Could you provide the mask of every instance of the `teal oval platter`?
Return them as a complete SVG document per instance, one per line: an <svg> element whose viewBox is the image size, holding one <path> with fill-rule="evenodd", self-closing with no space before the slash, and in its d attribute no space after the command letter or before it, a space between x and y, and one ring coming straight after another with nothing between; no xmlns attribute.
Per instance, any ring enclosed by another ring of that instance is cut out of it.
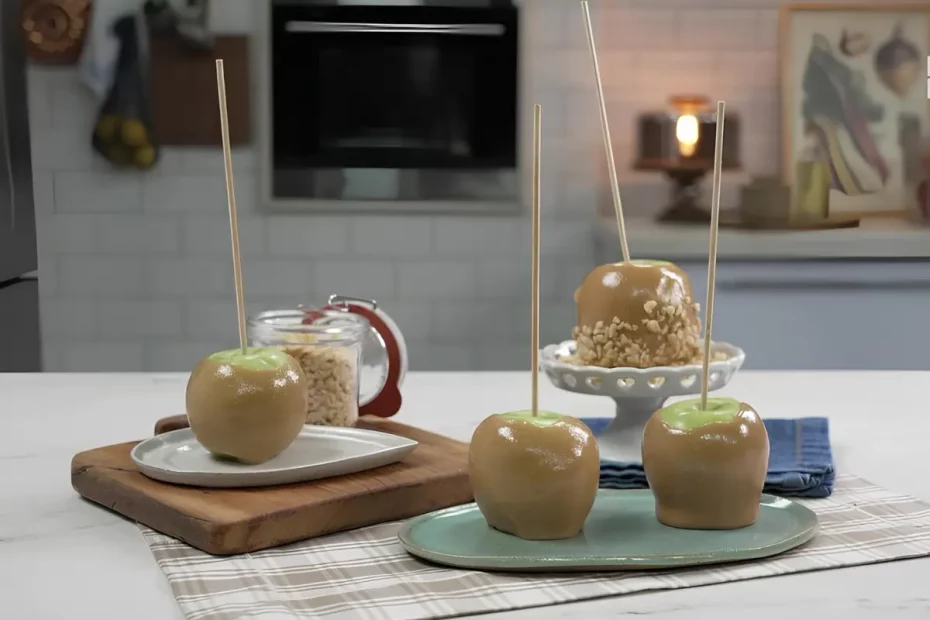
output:
<svg viewBox="0 0 930 620"><path fill-rule="evenodd" d="M428 561L453 567L490 571L545 572L638 570L671 568L744 561L770 557L800 546L814 537L818 528L817 516L811 510L793 501L768 495L762 495L759 519L751 526L737 530L722 531L677 529L663 525L656 518L653 494L647 490L602 490L598 494L582 533L571 539L551 541L528 541L490 528L474 503L436 511L407 521L398 534L399 540L408 553Z"/></svg>

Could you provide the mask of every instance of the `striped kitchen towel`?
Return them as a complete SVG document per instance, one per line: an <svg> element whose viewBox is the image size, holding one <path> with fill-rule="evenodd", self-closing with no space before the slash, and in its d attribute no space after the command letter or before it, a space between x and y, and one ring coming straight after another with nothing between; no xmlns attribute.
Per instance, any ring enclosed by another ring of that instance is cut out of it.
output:
<svg viewBox="0 0 930 620"><path fill-rule="evenodd" d="M764 419L770 443L769 467L764 489L766 493L783 496L818 498L827 497L832 493L836 476L829 434L828 418L810 417L798 419ZM621 462L604 460L601 464L600 488L623 489L639 489L648 487L642 462ZM606 428L613 418L591 418L583 420L596 435Z"/></svg>
<svg viewBox="0 0 930 620"><path fill-rule="evenodd" d="M187 620L240 620L246 618L352 620L427 620L543 606L638 592L682 588L875 563L930 555L930 506L909 496L893 493L853 476L839 476L834 494L830 498L796 500L818 513L820 532L805 546L761 561L657 572L642 571L575 574L496 574L448 568L426 563L406 554L397 539L400 522L378 525L234 557L215 557L141 526L145 538ZM928 562L914 566L915 574L928 569Z"/></svg>

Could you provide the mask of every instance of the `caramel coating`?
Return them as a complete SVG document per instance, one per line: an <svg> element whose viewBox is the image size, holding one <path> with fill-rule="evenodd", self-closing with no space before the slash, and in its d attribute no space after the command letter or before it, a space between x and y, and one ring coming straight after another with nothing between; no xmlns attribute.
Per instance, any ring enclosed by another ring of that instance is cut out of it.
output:
<svg viewBox="0 0 930 620"><path fill-rule="evenodd" d="M476 503L489 525L498 530L529 540L552 540L570 538L578 534L593 506L599 483L599 452L596 440L588 427L575 417L539 413L549 418L548 423L541 425L524 416L493 415L484 420L474 432L469 451L469 472Z"/></svg>
<svg viewBox="0 0 930 620"><path fill-rule="evenodd" d="M577 326L572 330L576 345L575 361L581 364L603 367L629 367L642 368L691 364L701 360L699 305L695 302L690 282L685 272L673 263L653 261L634 261L601 265L590 272L574 294L577 310Z"/></svg>
<svg viewBox="0 0 930 620"><path fill-rule="evenodd" d="M307 403L307 381L298 363L288 356L286 364L273 370L255 370L206 358L200 361L191 373L186 389L186 409L191 430L199 442L214 455L231 458L247 464L258 464L268 461L289 446L299 434L305 422Z"/></svg>
<svg viewBox="0 0 930 620"><path fill-rule="evenodd" d="M713 423L687 431L671 428L660 417L661 410L655 412L648 422L643 435L642 456L648 483L655 496L657 519L664 524L675 528L719 530L737 529L751 525L758 519L761 496L767 471L769 452L769 441L765 426L755 410L747 403L739 403L739 413L732 421Z"/></svg>

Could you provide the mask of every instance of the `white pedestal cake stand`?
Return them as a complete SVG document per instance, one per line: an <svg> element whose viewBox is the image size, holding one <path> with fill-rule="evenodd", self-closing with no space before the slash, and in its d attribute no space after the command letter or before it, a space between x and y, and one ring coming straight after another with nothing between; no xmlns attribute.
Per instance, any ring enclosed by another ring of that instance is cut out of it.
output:
<svg viewBox="0 0 930 620"><path fill-rule="evenodd" d="M540 366L555 387L576 393L607 396L616 402L616 417L598 437L601 460L640 462L641 458L641 441L645 425L652 413L663 406L668 397L700 394L702 369L701 364L669 367L637 368L604 368L572 364L564 361L575 352L575 341L569 340L556 345L548 345L541 351ZM724 387L745 362L745 352L737 346L722 342L713 342L712 347L713 359L709 368L709 392Z"/></svg>

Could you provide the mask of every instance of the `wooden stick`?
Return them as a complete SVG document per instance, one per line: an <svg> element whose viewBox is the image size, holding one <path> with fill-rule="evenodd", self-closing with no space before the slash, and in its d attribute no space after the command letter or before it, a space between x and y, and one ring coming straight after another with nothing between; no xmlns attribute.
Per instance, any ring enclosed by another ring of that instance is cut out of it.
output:
<svg viewBox="0 0 930 620"><path fill-rule="evenodd" d="M534 417L538 416L538 392L539 370L538 366L539 350L539 280L540 244L540 185L541 153L541 106L537 103L534 107L534 131L533 136L534 144L533 167L532 222L532 266L531 273L532 281L531 288L532 292L531 313L531 376L532 385L531 410Z"/></svg>
<svg viewBox="0 0 930 620"><path fill-rule="evenodd" d="M704 346L702 368L701 410L706 410L708 394L709 378L709 369L711 353L711 340L714 299L718 234L722 169L723 142L725 113L725 102L718 100L716 118L716 129L712 194L708 271L708 277L705 316Z"/></svg>
<svg viewBox="0 0 930 620"><path fill-rule="evenodd" d="M221 128L225 167L225 175L229 215L232 252L240 346L243 354L246 354L247 341L246 323L239 242L238 222L235 197L227 105L223 59L217 59L216 67L219 107L221 122Z"/></svg>
<svg viewBox="0 0 930 620"><path fill-rule="evenodd" d="M589 9L587 0L581 2L583 16L586 30L588 45L594 69L602 131L606 154L614 207L623 258L624 262L630 262L630 256L627 241L615 163L609 128L603 88L596 51Z"/></svg>

